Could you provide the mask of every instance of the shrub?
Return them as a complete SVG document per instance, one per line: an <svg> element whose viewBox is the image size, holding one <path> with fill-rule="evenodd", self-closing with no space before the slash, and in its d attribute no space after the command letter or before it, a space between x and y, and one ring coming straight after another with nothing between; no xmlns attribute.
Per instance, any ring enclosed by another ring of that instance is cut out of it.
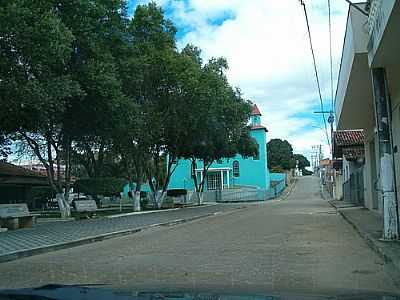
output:
<svg viewBox="0 0 400 300"><path fill-rule="evenodd" d="M185 189L172 189L167 191L167 196L172 197L176 197L183 196L187 195L187 190Z"/></svg>
<svg viewBox="0 0 400 300"><path fill-rule="evenodd" d="M120 178L108 177L102 177L100 178L94 178L80 179L75 182L74 187L77 191L90 195L95 196L99 195L108 196L113 196L119 194L122 190L126 183L126 180Z"/></svg>

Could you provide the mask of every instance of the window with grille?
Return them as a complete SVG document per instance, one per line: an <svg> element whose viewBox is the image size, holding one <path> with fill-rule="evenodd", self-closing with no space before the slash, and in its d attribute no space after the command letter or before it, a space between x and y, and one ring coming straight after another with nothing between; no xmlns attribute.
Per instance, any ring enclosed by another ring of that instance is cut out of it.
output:
<svg viewBox="0 0 400 300"><path fill-rule="evenodd" d="M221 190L222 188L222 182L221 173L217 172L219 173L211 173L207 175L207 189L210 190Z"/></svg>
<svg viewBox="0 0 400 300"><path fill-rule="evenodd" d="M233 164L233 176L235 177L239 177L240 173L239 167L239 163L238 161L234 161Z"/></svg>

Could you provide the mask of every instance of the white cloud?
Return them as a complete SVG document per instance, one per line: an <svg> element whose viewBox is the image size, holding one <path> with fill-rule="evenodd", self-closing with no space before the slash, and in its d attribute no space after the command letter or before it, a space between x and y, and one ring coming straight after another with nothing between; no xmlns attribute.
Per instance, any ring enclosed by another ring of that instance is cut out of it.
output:
<svg viewBox="0 0 400 300"><path fill-rule="evenodd" d="M270 137L288 139L298 152L308 153L314 144L326 143L325 133L318 129L307 130L314 121L313 110L318 109L319 103L303 9L298 0L254 0L250 1L238 0L163 0L158 3L167 7L173 20L180 28L190 29L178 42L179 48L190 42L202 48L205 59L215 56L225 56L230 66L228 77L231 83L241 88L245 97L258 104L263 114L263 123L269 130ZM327 0L307 0L306 4L309 16L311 30L326 109L330 109L329 44ZM332 1L332 13L334 69L334 78L336 82L338 72L347 15L347 2L343 1ZM232 17L217 25L211 21L224 15L228 13Z"/></svg>

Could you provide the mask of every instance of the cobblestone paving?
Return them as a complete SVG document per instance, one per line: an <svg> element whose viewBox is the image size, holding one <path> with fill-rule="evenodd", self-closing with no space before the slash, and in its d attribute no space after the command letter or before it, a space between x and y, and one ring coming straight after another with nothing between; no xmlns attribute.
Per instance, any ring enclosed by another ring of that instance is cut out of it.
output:
<svg viewBox="0 0 400 300"><path fill-rule="evenodd" d="M22 229L0 233L0 256L19 251L27 250L40 247L44 247L56 244L72 242L81 239L120 231L133 229L158 223L162 223L199 216L203 216L211 213L233 209L238 206L209 205L209 206L190 208L185 208L177 210L136 215L127 216L115 218L106 218L64 222L53 222L36 224L33 228Z"/></svg>
<svg viewBox="0 0 400 300"><path fill-rule="evenodd" d="M102 241L6 262L0 264L0 288L36 287L51 284L102 284L118 291L169 292L174 295L178 291L204 292L208 295L215 293L231 294L262 295L278 294L280 299L321 299L323 294L325 299L384 299L374 294L399 293L400 291L393 281L384 261L374 253L353 229L326 200L321 199L318 177L305 177L298 180L292 193L283 200L269 201L263 203L247 204L245 209L175 226L167 226ZM175 218L181 218L184 211L180 211ZM280 292L292 295L285 298ZM301 297L305 294L314 297Z"/></svg>

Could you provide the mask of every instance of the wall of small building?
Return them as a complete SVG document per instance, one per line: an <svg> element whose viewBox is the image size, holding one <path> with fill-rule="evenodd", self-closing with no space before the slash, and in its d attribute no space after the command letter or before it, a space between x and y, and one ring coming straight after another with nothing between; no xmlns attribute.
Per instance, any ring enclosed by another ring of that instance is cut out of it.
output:
<svg viewBox="0 0 400 300"><path fill-rule="evenodd" d="M360 164L353 161L350 161L343 157L343 182L347 182L350 178L350 175L356 171L360 166Z"/></svg>
<svg viewBox="0 0 400 300"><path fill-rule="evenodd" d="M0 185L0 204L19 203L26 203L28 199L30 194L31 188L27 186L13 185Z"/></svg>
<svg viewBox="0 0 400 300"><path fill-rule="evenodd" d="M287 174L285 173L270 173L270 177L271 181L286 181L286 178Z"/></svg>
<svg viewBox="0 0 400 300"><path fill-rule="evenodd" d="M270 176L267 164L267 153L266 132L262 129L251 130L251 136L256 139L259 146L259 155L258 160L252 157L244 158L238 154L233 158L220 160L222 162L216 162L211 165L210 169L215 168L230 168L229 175L229 186L251 186L266 190L270 188ZM191 175L191 162L188 160L179 160L177 168L171 178L169 186L170 189L183 188L190 190L194 190L194 184ZM233 175L233 161L239 161L239 176L235 177ZM203 166L201 161L197 161L197 169L202 169ZM226 181L226 177L224 177L224 181Z"/></svg>

